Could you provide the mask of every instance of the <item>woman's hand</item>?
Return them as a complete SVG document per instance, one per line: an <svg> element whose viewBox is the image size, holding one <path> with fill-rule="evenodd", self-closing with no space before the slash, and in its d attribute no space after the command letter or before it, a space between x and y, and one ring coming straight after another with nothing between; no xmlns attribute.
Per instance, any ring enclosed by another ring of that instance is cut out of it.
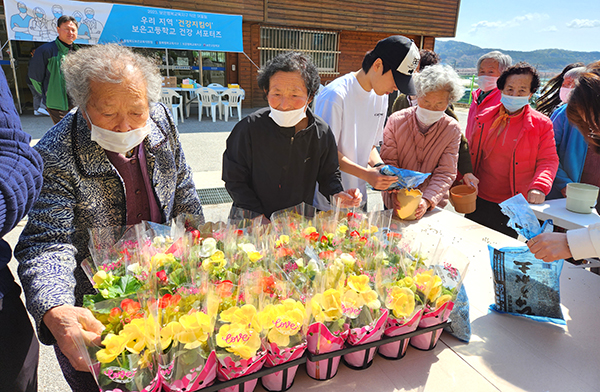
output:
<svg viewBox="0 0 600 392"><path fill-rule="evenodd" d="M380 173L378 168L369 167L367 170L367 174L365 179L374 189L379 190L385 190L399 179L395 176L388 176Z"/></svg>
<svg viewBox="0 0 600 392"><path fill-rule="evenodd" d="M100 335L104 328L101 322L96 319L88 309L66 305L62 305L51 309L44 314L43 321L55 338L59 347L76 370L88 372L90 371L87 364L75 343L74 339L81 334L86 343L92 342L100 346Z"/></svg>
<svg viewBox="0 0 600 392"><path fill-rule="evenodd" d="M362 200L363 196L359 189L355 188L342 192L340 192L334 195L333 196L336 201L336 204L343 208L357 207L361 205Z"/></svg>
<svg viewBox="0 0 600 392"><path fill-rule="evenodd" d="M537 189L533 189L528 191L527 201L532 204L540 204L544 202L545 200L545 194Z"/></svg>
<svg viewBox="0 0 600 392"><path fill-rule="evenodd" d="M527 242L527 246L537 259L541 259L545 262L551 262L556 260L570 258L572 255L568 245L567 237L567 233L544 233L535 237Z"/></svg>
<svg viewBox="0 0 600 392"><path fill-rule="evenodd" d="M427 212L431 205L429 201L426 199L421 199L420 203L415 212L415 219L420 219Z"/></svg>
<svg viewBox="0 0 600 392"><path fill-rule="evenodd" d="M477 191L478 187L479 179L472 173L465 173L463 177L463 184L467 185L467 186L475 188Z"/></svg>

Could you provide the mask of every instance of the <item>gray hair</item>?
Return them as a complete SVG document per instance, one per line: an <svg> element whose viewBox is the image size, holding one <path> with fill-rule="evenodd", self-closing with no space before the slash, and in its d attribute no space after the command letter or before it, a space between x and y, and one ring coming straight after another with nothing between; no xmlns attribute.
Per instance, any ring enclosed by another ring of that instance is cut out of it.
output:
<svg viewBox="0 0 600 392"><path fill-rule="evenodd" d="M563 75L563 80L566 78L578 79L576 78L580 77L578 76L585 72L586 68L584 65L583 67L579 67L573 68L566 72L564 76Z"/></svg>
<svg viewBox="0 0 600 392"><path fill-rule="evenodd" d="M278 55L272 59L258 71L258 87L267 94L270 87L270 80L273 75L278 72L299 72L305 84L309 99L313 97L317 93L320 86L320 78L316 67L310 56L299 52L285 52Z"/></svg>
<svg viewBox="0 0 600 392"><path fill-rule="evenodd" d="M505 70L512 65L512 59L509 55L501 53L500 51L493 51L482 55L478 60L477 65L477 69L478 73L482 62L487 59L491 59L497 61L499 66L499 71L501 74Z"/></svg>
<svg viewBox="0 0 600 392"><path fill-rule="evenodd" d="M462 80L454 70L453 68L447 65L437 64L435 65L427 66L419 73L413 75L413 79L417 95L417 97L422 97L431 92L444 90L449 92L449 104L459 100L463 97L465 90Z"/></svg>
<svg viewBox="0 0 600 392"><path fill-rule="evenodd" d="M67 91L75 106L85 109L89 101L91 93L90 82L109 83L120 84L130 77L145 79L148 104L149 106L159 101L162 87L162 79L156 62L125 47L115 44L108 44L104 45L94 45L69 54L63 60L61 67L65 79Z"/></svg>

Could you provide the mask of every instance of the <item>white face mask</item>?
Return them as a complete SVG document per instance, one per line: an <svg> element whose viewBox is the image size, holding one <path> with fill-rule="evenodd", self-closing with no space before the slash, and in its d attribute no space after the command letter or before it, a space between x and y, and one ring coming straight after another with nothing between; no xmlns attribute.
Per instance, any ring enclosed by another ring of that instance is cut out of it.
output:
<svg viewBox="0 0 600 392"><path fill-rule="evenodd" d="M567 103L573 90L573 88L563 87L560 88L559 96L562 102Z"/></svg>
<svg viewBox="0 0 600 392"><path fill-rule="evenodd" d="M304 107L298 109L287 111L281 111L270 107L271 110L269 115L278 126L283 127L293 127L306 117L306 111L307 105L302 106Z"/></svg>
<svg viewBox="0 0 600 392"><path fill-rule="evenodd" d="M498 77L488 76L484 75L480 75L479 77L478 75L478 84L480 89L485 92L490 91L497 87L497 83Z"/></svg>
<svg viewBox="0 0 600 392"><path fill-rule="evenodd" d="M91 140L97 142L100 146L106 150L122 154L124 154L138 146L151 131L151 123L149 119L143 127L125 132L116 132L99 127L93 124L86 113L87 116L92 128L91 131Z"/></svg>
<svg viewBox="0 0 600 392"><path fill-rule="evenodd" d="M418 120L424 125L429 126L441 119L444 114L444 111L432 111L418 106L416 110L416 115Z"/></svg>

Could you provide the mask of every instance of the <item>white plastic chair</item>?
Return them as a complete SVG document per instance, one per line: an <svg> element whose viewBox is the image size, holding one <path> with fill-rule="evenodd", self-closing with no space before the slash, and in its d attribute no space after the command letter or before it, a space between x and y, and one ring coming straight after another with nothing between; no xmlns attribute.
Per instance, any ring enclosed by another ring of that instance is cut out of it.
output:
<svg viewBox="0 0 600 392"><path fill-rule="evenodd" d="M176 92L172 90L166 89L162 89L161 94L160 100L167 108L171 109L175 124L176 126L178 123L178 111L181 118L181 122L184 123L182 96ZM174 103L173 98L178 99L178 103Z"/></svg>
<svg viewBox="0 0 600 392"><path fill-rule="evenodd" d="M244 94L241 89L235 88L224 90L224 92L221 95L221 103L224 108L225 118L226 123L229 116L233 117L233 107L237 108L238 120L241 121L241 102ZM226 96L229 98L226 100L222 99Z"/></svg>
<svg viewBox="0 0 600 392"><path fill-rule="evenodd" d="M189 100L186 101L185 105L186 117L190 117L190 108L192 104L198 104L198 108L199 112L201 109L201 105L199 101L199 95L197 94L197 90L193 90L189 91Z"/></svg>
<svg viewBox="0 0 600 392"><path fill-rule="evenodd" d="M206 87L213 88L222 88L223 86L221 84L215 83L211 83Z"/></svg>
<svg viewBox="0 0 600 392"><path fill-rule="evenodd" d="M221 97L212 88L206 87L202 87L196 90L199 97L199 121L201 121L202 111L203 108L206 108L208 116L208 113L209 108L214 123L216 120L216 112L221 103Z"/></svg>

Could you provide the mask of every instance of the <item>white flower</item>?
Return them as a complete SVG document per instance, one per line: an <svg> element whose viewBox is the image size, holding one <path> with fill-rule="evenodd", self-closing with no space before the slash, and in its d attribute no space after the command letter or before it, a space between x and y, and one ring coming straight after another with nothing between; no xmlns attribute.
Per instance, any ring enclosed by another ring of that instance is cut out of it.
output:
<svg viewBox="0 0 600 392"><path fill-rule="evenodd" d="M217 241L213 238L207 238L203 240L201 248L199 252L199 256L204 257L209 257L213 255L217 250Z"/></svg>
<svg viewBox="0 0 600 392"><path fill-rule="evenodd" d="M135 275L141 275L144 271L142 267L141 267L139 263L134 263L128 266L127 265L127 270Z"/></svg>
<svg viewBox="0 0 600 392"><path fill-rule="evenodd" d="M296 263L299 268L300 268L304 267L304 263L302 258L297 258L299 259L295 260Z"/></svg>
<svg viewBox="0 0 600 392"><path fill-rule="evenodd" d="M252 252L256 252L256 249L254 245L250 243L245 243L243 244L238 244L238 248L248 254Z"/></svg>

